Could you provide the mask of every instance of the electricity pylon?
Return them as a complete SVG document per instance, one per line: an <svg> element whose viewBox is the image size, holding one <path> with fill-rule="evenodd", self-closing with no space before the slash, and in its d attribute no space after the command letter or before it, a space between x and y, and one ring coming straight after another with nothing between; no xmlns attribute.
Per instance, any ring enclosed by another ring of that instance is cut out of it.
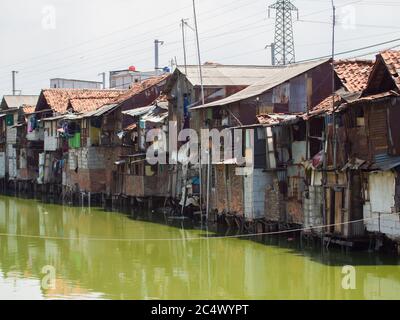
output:
<svg viewBox="0 0 400 320"><path fill-rule="evenodd" d="M293 31L292 16L292 12L295 11L297 12L297 19L298 17L298 9L294 6L290 0L277 0L276 2L268 7L268 14L270 17L270 9L276 10L275 25L274 53L274 65L283 65L290 64L295 62L295 52Z"/></svg>

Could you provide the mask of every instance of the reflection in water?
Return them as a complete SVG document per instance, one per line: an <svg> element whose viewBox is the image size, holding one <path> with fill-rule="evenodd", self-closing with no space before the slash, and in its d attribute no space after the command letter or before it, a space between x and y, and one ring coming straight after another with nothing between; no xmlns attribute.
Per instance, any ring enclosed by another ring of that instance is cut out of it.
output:
<svg viewBox="0 0 400 320"><path fill-rule="evenodd" d="M34 201L0 197L0 239L0 298L40 299L45 298L126 299L330 299L400 299L400 268L398 259L381 257L365 253L344 254L339 251L322 252L309 249L301 249L299 242L288 242L279 238L268 239L265 244L243 239L221 239L185 240L185 238L202 236L206 232L197 230L187 230L146 222L131 220L122 214L105 212L101 210L74 208L43 204ZM357 289L348 291L342 289L342 266L353 263L357 272ZM43 286L44 275L41 270L45 266L54 266L56 273L55 288ZM8 236L3 234L16 234L49 237L45 239ZM140 241L126 241L122 239L137 239ZM154 239L175 239L160 241ZM146 241L140 239L153 239Z"/></svg>

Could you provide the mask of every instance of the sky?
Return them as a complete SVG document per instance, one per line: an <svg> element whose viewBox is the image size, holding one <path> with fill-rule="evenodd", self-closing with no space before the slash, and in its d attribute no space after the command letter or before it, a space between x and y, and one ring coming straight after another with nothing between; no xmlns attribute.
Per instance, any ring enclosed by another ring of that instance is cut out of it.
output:
<svg viewBox="0 0 400 320"><path fill-rule="evenodd" d="M41 88L48 88L50 78L66 78L101 81L99 73L125 69L133 65L138 70L145 71L154 70L154 39L165 41L160 48L160 66L168 66L172 59L183 65L182 32L179 21L185 18L190 26L194 26L192 0L32 0L0 0L0 95L12 93L11 70L17 70L16 87L23 94L39 94ZM270 65L270 50L264 47L274 41L274 12L268 17L268 6L277 0L196 0L202 62L215 62L225 64ZM400 38L400 20L398 16L400 5L399 0L334 0L337 10L335 51L339 53ZM293 15L294 36L297 61L329 55L332 49L332 17L331 0L291 0L299 10L299 20ZM373 58L375 52L400 45L400 40L394 42L338 56L338 58L348 58L362 55L366 58ZM197 64L195 35L191 28L186 28L188 64Z"/></svg>

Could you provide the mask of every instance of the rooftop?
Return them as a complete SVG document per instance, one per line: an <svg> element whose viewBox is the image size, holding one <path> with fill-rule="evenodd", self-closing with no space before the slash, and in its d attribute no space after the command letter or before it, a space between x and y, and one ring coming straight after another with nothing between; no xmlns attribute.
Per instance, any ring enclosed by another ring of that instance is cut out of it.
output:
<svg viewBox="0 0 400 320"><path fill-rule="evenodd" d="M400 51L398 50L386 50L388 51L381 52L380 55L384 61L392 77L398 88L400 88L400 74L399 76L400 70Z"/></svg>
<svg viewBox="0 0 400 320"><path fill-rule="evenodd" d="M249 86L243 90L226 98L197 107L192 108L191 110L206 108L217 106L222 106L254 97L262 94L295 77L300 75L321 65L329 61L330 60L321 60L317 61L303 63L293 64L281 67L276 67L269 70L269 75L264 77L259 81Z"/></svg>
<svg viewBox="0 0 400 320"><path fill-rule="evenodd" d="M337 75L340 79L342 83L349 92L359 92L363 91L366 87L368 82L369 76L374 64L373 60L340 60L335 63L335 71Z"/></svg>
<svg viewBox="0 0 400 320"><path fill-rule="evenodd" d="M86 112L95 110L105 104L113 102L118 97L125 93L127 90L110 90L88 89L43 89L41 95L50 108L54 111L62 114L66 112L69 106L76 108L75 112Z"/></svg>
<svg viewBox="0 0 400 320"><path fill-rule="evenodd" d="M277 71L281 67L265 66L239 65L224 65L207 63L209 64L202 65L203 83L206 86L249 86ZM186 75L189 82L194 86L200 86L201 84L199 73L199 67L196 65L189 65L185 68L184 66L178 66L177 69L181 73Z"/></svg>
<svg viewBox="0 0 400 320"><path fill-rule="evenodd" d="M117 101L122 102L136 95L141 93L147 89L152 87L155 86L160 86L166 83L167 80L170 76L170 74L163 74L163 75L152 77L137 83L134 83L131 88L127 90L122 94L118 97Z"/></svg>
<svg viewBox="0 0 400 320"><path fill-rule="evenodd" d="M36 105L37 102L39 97L36 95L4 95L1 104L1 108L2 110L9 109L18 108L25 104L28 105Z"/></svg>

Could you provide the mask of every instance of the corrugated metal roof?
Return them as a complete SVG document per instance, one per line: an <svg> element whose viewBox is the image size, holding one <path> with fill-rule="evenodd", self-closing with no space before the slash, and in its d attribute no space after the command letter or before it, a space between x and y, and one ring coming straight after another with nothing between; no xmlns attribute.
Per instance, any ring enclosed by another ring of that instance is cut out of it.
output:
<svg viewBox="0 0 400 320"><path fill-rule="evenodd" d="M270 113L272 114L258 115L257 118L259 123L264 126L273 126L283 124L288 124L295 123L301 119L302 119L301 115L288 114L274 113Z"/></svg>
<svg viewBox="0 0 400 320"><path fill-rule="evenodd" d="M266 77L276 73L282 67L241 65L227 65L209 64L202 66L203 82L204 86L249 86ZM201 84L199 73L199 69L197 65L190 65L186 67L187 73L186 75L184 66L178 66L177 69L180 73L185 74L189 82L194 86L200 86Z"/></svg>
<svg viewBox="0 0 400 320"><path fill-rule="evenodd" d="M168 116L168 110L158 106L154 106L156 107L150 111L146 114L141 117L141 120L144 121L148 122L159 123L165 120Z"/></svg>
<svg viewBox="0 0 400 320"><path fill-rule="evenodd" d="M147 113L151 110L155 108L155 106L153 105L149 106L143 107L142 108L138 108L121 112L125 115L128 115L133 117L140 116Z"/></svg>
<svg viewBox="0 0 400 320"><path fill-rule="evenodd" d="M18 108L22 106L23 105L36 105L38 100L39 96L35 95L18 95L12 96L14 95L4 95L1 104L1 109L9 109Z"/></svg>
<svg viewBox="0 0 400 320"><path fill-rule="evenodd" d="M400 166L400 157L396 157L390 156L386 154L382 154L380 155L376 155L374 164L370 167L371 170L376 169L378 169L384 171L390 170L399 166Z"/></svg>
<svg viewBox="0 0 400 320"><path fill-rule="evenodd" d="M291 79L316 67L320 65L329 61L330 60L320 60L311 62L288 65L288 66L272 69L269 75L265 77L260 81L251 85L245 89L235 94L224 99L197 107L190 109L193 110L217 106L221 106L240 101L260 95L277 86Z"/></svg>
<svg viewBox="0 0 400 320"><path fill-rule="evenodd" d="M105 105L99 108L99 109L84 113L82 116L83 118L94 117L98 117L103 115L114 110L115 109L120 105L115 103L113 104L111 104Z"/></svg>

